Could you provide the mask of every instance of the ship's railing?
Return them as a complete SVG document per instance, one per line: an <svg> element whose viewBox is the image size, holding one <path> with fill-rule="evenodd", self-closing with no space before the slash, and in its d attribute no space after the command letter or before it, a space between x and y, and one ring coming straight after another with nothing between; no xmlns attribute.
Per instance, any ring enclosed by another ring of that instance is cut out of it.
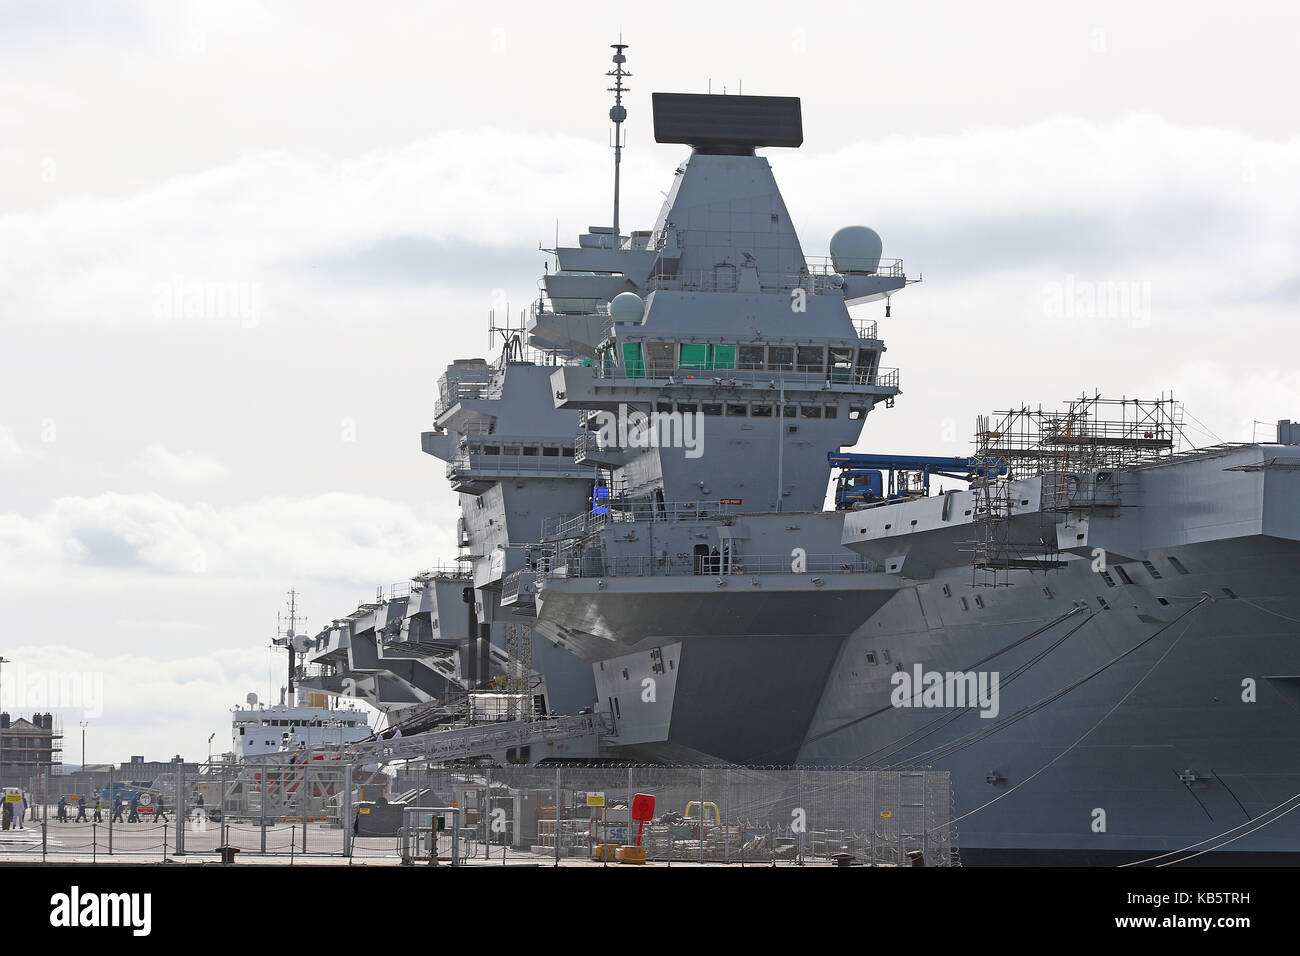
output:
<svg viewBox="0 0 1300 956"><path fill-rule="evenodd" d="M462 401L486 397L491 384L492 370L476 370L471 372L467 372L455 378L449 378L444 375L439 381L439 398L435 406L435 418Z"/></svg>
<svg viewBox="0 0 1300 956"><path fill-rule="evenodd" d="M738 575L780 574L823 575L872 573L878 569L875 563L865 557L849 553L807 555L797 558L789 554L756 554L719 553L712 551L708 554L679 553L665 557L584 555L563 560L557 558L548 573L558 577L583 577L711 576L723 578Z"/></svg>
<svg viewBox="0 0 1300 956"><path fill-rule="evenodd" d="M648 291L681 291L735 293L740 291L740 277L744 267L727 264L704 269L679 270L671 274L663 273L650 276L647 283ZM838 293L843 286L835 278L837 274L829 260L813 260L803 272L788 274L757 271L759 292L777 292L801 289L810 294ZM875 275L893 278L904 278L902 259L881 259Z"/></svg>
<svg viewBox="0 0 1300 956"><path fill-rule="evenodd" d="M899 258L888 258L882 257L874 274L887 277L904 277L903 259ZM828 257L805 257L809 272L816 275L830 275L837 274L832 258Z"/></svg>
<svg viewBox="0 0 1300 956"><path fill-rule="evenodd" d="M728 518L736 499L706 501L640 502L620 502L601 506L601 513L582 513L573 516L543 519L542 534L544 539L581 537L616 523L647 522L717 521Z"/></svg>
<svg viewBox="0 0 1300 956"><path fill-rule="evenodd" d="M864 366L849 368L834 367L828 370L824 365L793 365L788 368L775 368L737 363L735 367L721 368L683 367L677 362L638 362L630 367L619 365L597 366L597 377L606 380L648 380L673 384L694 384L717 387L732 386L766 386L774 390L782 385L801 388L846 385L876 388L898 388L899 369Z"/></svg>
<svg viewBox="0 0 1300 956"><path fill-rule="evenodd" d="M576 464L572 457L533 455L494 455L461 453L450 460L445 468L448 479L473 472L489 476L499 475L518 476L553 476L565 473L584 471L583 466Z"/></svg>

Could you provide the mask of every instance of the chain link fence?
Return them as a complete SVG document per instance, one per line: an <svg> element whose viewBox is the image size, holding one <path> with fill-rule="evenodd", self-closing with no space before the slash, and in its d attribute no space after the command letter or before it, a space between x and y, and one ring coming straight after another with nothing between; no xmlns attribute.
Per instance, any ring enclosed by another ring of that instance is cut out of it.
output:
<svg viewBox="0 0 1300 956"><path fill-rule="evenodd" d="M275 764L218 764L166 773L148 785L113 780L99 793L59 805L54 792L30 793L25 829L0 833L0 860L217 859L222 857L337 858L340 862L551 863L575 859L615 861L617 847L640 844L647 860L672 863L771 865L822 863L845 858L866 865L957 866L958 857L950 823L952 796L947 772L785 768L624 766L402 767L393 778L338 763ZM654 797L653 818L642 823L631 819L632 798L639 793ZM90 804L82 821L75 807Z"/></svg>

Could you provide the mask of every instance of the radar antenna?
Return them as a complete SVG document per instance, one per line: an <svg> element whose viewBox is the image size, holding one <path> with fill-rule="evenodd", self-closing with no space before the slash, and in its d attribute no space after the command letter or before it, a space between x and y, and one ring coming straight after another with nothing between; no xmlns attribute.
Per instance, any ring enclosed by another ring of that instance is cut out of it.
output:
<svg viewBox="0 0 1300 956"><path fill-rule="evenodd" d="M296 590L290 590L286 596L287 616L277 612L277 637L272 640L272 644L286 648L288 653L288 676L287 699L291 704L293 700L298 650L294 642L297 636L296 627L300 621L305 627L306 618L298 615L296 609Z"/></svg>
<svg viewBox="0 0 1300 956"><path fill-rule="evenodd" d="M613 228L615 240L621 235L619 220L620 169L622 142L621 126L627 116L627 110L622 104L622 95L630 90L623 85L623 79L633 75L622 67L627 60L623 52L629 45L622 43L620 34L620 42L610 46L615 52L612 58L615 68L605 74L614 78L615 85L607 89L615 94L615 105L610 109L609 116L614 125L614 189Z"/></svg>

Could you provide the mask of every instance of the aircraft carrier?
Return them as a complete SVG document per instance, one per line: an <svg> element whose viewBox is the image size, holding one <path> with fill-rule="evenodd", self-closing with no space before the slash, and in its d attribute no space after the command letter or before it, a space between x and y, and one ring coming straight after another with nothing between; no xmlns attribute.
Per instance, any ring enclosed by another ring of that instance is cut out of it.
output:
<svg viewBox="0 0 1300 956"><path fill-rule="evenodd" d="M1116 399L1085 395L1054 408L1023 406L979 417L968 458L853 453L872 410L901 396L899 372L883 364L891 298L916 281L870 228L849 225L829 237L829 259L807 257L762 149L795 150L804 139L798 98L653 93L655 140L689 147L651 229L625 231L618 217L627 56L617 44L612 71L615 180L612 225L591 227L572 245L555 247L537 299L521 317L493 317L498 354L448 365L422 450L442 461L461 508L456 561L386 590L302 644L307 685L369 701L396 722L417 721L463 691L498 691L513 718L597 711L611 728L598 756L643 762L935 768L950 771L964 861L1122 863L1189 848L1213 861L1296 862L1300 849L1300 645L1300 425L1279 421L1276 441L1187 449L1180 406L1170 398ZM562 748L509 755L520 762L565 755Z"/></svg>

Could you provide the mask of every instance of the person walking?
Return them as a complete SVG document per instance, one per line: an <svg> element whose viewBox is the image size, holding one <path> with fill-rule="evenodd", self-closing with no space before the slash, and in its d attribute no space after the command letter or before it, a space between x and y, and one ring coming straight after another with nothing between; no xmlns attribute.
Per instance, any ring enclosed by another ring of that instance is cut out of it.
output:
<svg viewBox="0 0 1300 956"><path fill-rule="evenodd" d="M78 811L77 816L74 822L88 822L86 807L86 800L84 794L79 794L77 797Z"/></svg>
<svg viewBox="0 0 1300 956"><path fill-rule="evenodd" d="M123 817L125 806L125 802L119 795L115 795L113 799L114 801L113 805L114 809L109 823L117 822L119 823L124 822Z"/></svg>
<svg viewBox="0 0 1300 956"><path fill-rule="evenodd" d="M96 798L93 819L93 823L102 823L102 797L98 796Z"/></svg>
<svg viewBox="0 0 1300 956"><path fill-rule="evenodd" d="M13 803L9 802L6 795L4 799L3 805L0 809L0 823L2 823L3 830L7 831L11 829L13 817Z"/></svg>
<svg viewBox="0 0 1300 956"><path fill-rule="evenodd" d="M139 795L137 794L130 797L129 810L127 821L129 823L140 823L139 810Z"/></svg>
<svg viewBox="0 0 1300 956"><path fill-rule="evenodd" d="M170 822L166 814L165 801L160 793L155 801L154 822Z"/></svg>
<svg viewBox="0 0 1300 956"><path fill-rule="evenodd" d="M20 802L16 804L16 820L18 829L25 829L25 818L28 805L25 794L21 794L22 798Z"/></svg>
<svg viewBox="0 0 1300 956"><path fill-rule="evenodd" d="M57 821L63 823L67 823L67 797L61 794L57 806Z"/></svg>

